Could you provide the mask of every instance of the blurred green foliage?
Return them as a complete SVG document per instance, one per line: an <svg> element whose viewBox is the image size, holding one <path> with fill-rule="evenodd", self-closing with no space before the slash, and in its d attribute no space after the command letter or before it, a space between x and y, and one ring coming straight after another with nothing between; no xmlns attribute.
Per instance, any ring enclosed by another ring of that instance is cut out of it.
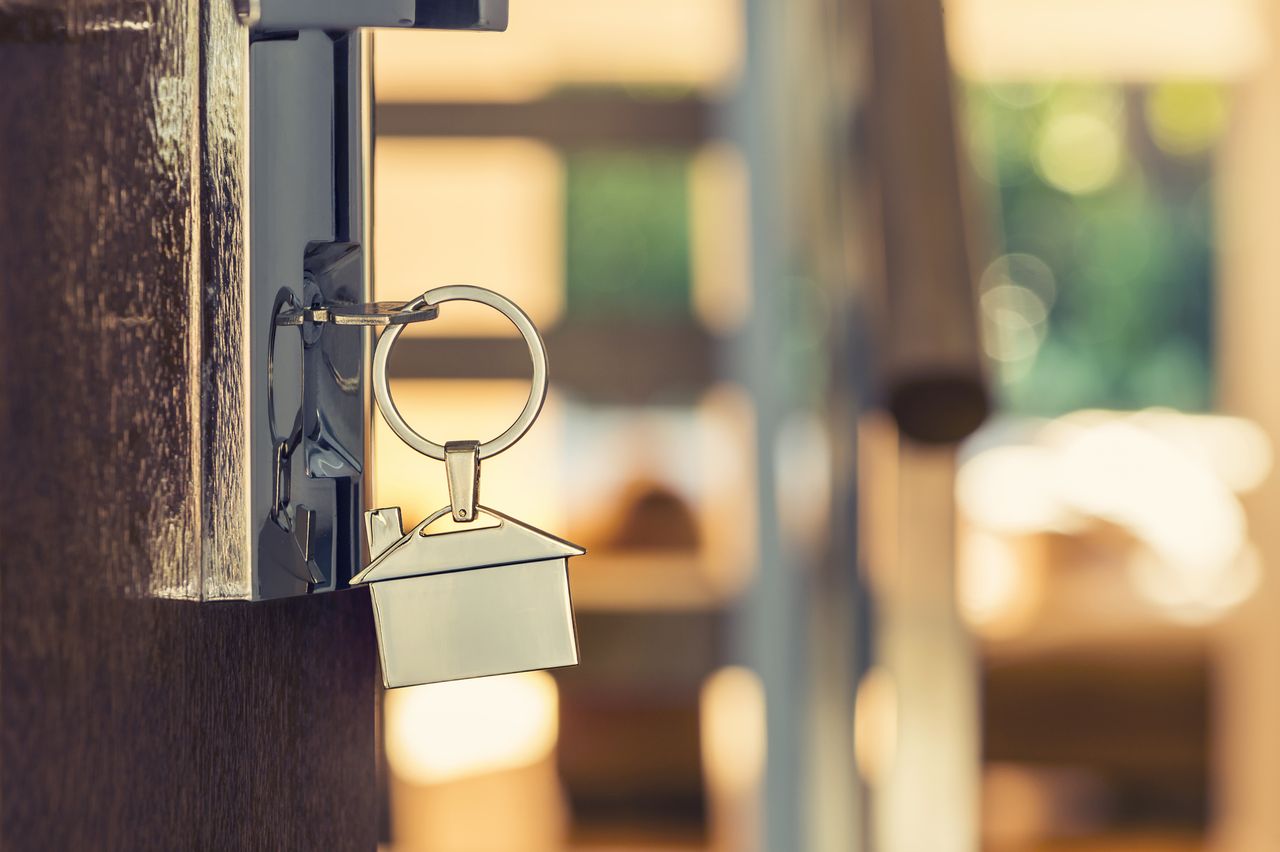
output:
<svg viewBox="0 0 1280 852"><path fill-rule="evenodd" d="M1195 411L1210 407L1212 395L1212 237L1209 153L1224 114L1221 92L1214 87L1172 86L1139 89L1079 84L1046 86L970 86L966 92L969 150L989 194L994 218L989 231L995 252L1034 255L1053 273L1049 282L1018 282L1017 264L995 264L982 279L984 325L1004 408L1017 414L1052 415L1083 407L1134 408L1163 405ZM1009 299L1009 294L1027 294L1039 300L1029 318L1014 311L1031 298ZM1031 346L1003 346L1000 341L1030 338Z"/></svg>
<svg viewBox="0 0 1280 852"><path fill-rule="evenodd" d="M659 150L599 150L567 153L566 232L567 319L642 322L687 321L691 315L691 291L688 177L691 152Z"/></svg>

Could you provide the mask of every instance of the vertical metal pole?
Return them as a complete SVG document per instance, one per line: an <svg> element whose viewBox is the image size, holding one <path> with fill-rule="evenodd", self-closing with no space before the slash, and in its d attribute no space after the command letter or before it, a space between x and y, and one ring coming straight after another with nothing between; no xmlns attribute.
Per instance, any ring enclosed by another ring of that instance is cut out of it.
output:
<svg viewBox="0 0 1280 852"><path fill-rule="evenodd" d="M897 455L896 560L892 566L875 566L884 580L876 611L878 659L897 685L897 752L872 801L874 848L888 852L969 852L978 846L977 806L980 766L977 680L974 649L955 608L955 445L979 427L990 407L976 317L969 232L973 228L959 155L941 0L863 0L868 64L868 107L865 124L873 182L867 192L878 226L868 248L882 262L878 283L877 369L882 397L904 438Z"/></svg>
<svg viewBox="0 0 1280 852"><path fill-rule="evenodd" d="M789 8L766 0L747 0L744 5L746 46L742 81L726 112L729 133L743 152L749 171L752 312L741 337L730 347L731 371L748 390L755 403L758 518L756 576L735 617L733 639L739 659L759 674L766 702L766 757L759 812L758 836L762 850L807 849L802 805L806 795L801 768L802 732L807 716L806 626L803 617L803 572L783 543L777 503L776 445L790 404L785 373L782 317L786 311L784 292L787 280L787 216L783 186L782 108L784 72L783 35Z"/></svg>
<svg viewBox="0 0 1280 852"><path fill-rule="evenodd" d="M837 4L816 0L786 5L750 0L746 4L746 60L741 85L727 112L728 131L745 155L750 179L751 319L731 350L732 374L748 389L756 406L757 576L738 613L734 637L739 658L759 674L766 698L767 755L761 795L761 849L855 848L859 819L859 785L853 767L853 698L857 674L856 416L862 373L854 363L855 273L849 268L841 173L852 166L840 122L848 110L834 58L854 43L831 30L846 23ZM823 511L830 524L819 541L803 541L785 520L798 512ZM787 467L797 454L822 453L826 482L807 482ZM815 506L782 505L780 501L795 488L825 490ZM830 447L809 446L822 439L807 426L823 426ZM806 446L788 447L799 438Z"/></svg>

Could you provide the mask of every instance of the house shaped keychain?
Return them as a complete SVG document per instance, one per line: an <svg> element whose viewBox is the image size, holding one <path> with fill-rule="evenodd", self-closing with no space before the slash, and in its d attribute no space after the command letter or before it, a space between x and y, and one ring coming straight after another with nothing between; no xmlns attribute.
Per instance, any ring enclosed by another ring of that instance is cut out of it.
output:
<svg viewBox="0 0 1280 852"><path fill-rule="evenodd" d="M566 559L586 553L583 549L477 503L480 461L507 449L526 432L540 410L547 391L546 349L529 319L513 302L482 288L458 285L432 289L404 307L406 311L457 299L480 302L496 308L515 324L528 344L534 365L532 389L522 414L508 430L489 442L460 441L439 445L424 438L407 425L391 399L386 369L389 352L403 326L391 326L378 341L373 364L374 398L396 435L421 453L446 462L451 503L404 532L400 508L377 509L364 514L371 563L350 582L370 585L385 686L395 687L571 665L579 662ZM438 522L452 523L449 528L432 532Z"/></svg>
<svg viewBox="0 0 1280 852"><path fill-rule="evenodd" d="M451 511L447 506L401 536L399 509L379 510L365 515L372 553L381 542L392 541L353 582L370 584L380 644L384 682L390 687L577 664L578 656L568 581L566 557L584 554L584 550L492 510L480 509L476 528L430 533L426 529ZM478 526L486 520L497 520L497 525Z"/></svg>

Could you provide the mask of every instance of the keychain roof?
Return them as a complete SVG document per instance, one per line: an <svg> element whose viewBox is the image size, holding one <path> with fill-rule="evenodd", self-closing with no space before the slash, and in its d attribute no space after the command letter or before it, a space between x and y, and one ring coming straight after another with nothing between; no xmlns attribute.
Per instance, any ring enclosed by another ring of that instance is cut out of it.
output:
<svg viewBox="0 0 1280 852"><path fill-rule="evenodd" d="M356 584L518 563L556 559L586 554L584 549L521 522L495 510L480 507L479 513L498 520L497 526L481 526L431 534L424 532L430 525L450 513L449 507L443 508L421 522L407 533L403 533L400 508L377 509L366 514L366 526L371 552L371 564L350 581Z"/></svg>

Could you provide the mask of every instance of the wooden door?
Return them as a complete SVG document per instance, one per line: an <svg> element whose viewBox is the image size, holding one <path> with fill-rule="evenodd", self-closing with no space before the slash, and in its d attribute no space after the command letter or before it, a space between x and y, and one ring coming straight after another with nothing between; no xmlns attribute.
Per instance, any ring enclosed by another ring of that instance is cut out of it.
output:
<svg viewBox="0 0 1280 852"><path fill-rule="evenodd" d="M208 93L236 84L208 52L210 32L236 25L229 0L54 0L42 3L0 1L0 554L0 846L6 850L373 849L376 837L374 749L375 653L368 601L363 590L259 604L164 600L160 595L200 597L205 576L232 557L218 529L235 521L235 505L220 501L216 483L228 477L238 438L217 425L235 420L238 405L236 292L241 222L236 172L220 161L219 140L236 139L235 113L211 114Z"/></svg>

